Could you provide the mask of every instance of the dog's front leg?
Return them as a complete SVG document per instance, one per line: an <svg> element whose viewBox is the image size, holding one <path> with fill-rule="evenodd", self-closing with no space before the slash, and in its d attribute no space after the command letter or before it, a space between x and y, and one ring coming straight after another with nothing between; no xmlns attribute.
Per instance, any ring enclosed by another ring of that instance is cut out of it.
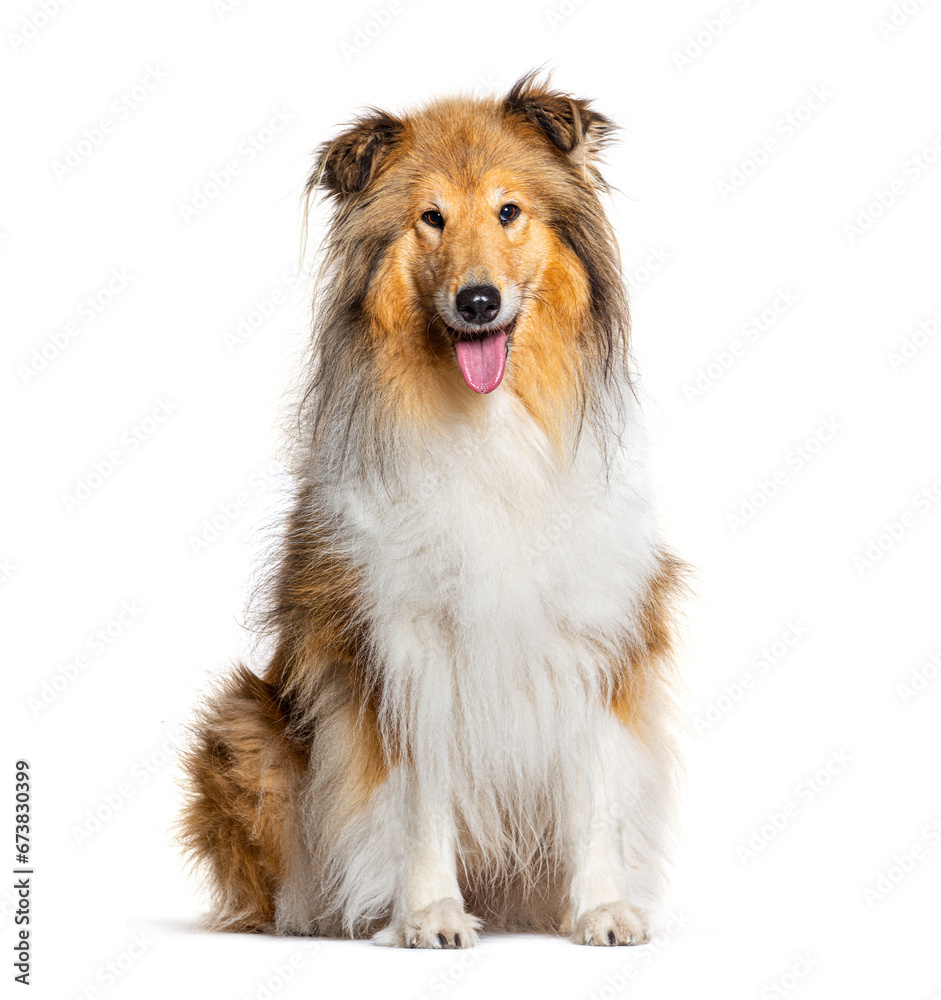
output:
<svg viewBox="0 0 941 1000"><path fill-rule="evenodd" d="M406 782L403 823L406 834L401 857L396 901L391 923L373 937L379 945L419 948L467 948L476 944L479 919L465 912L457 877L457 852L456 835L451 807L419 793L412 782Z"/></svg>
<svg viewBox="0 0 941 1000"><path fill-rule="evenodd" d="M576 943L603 946L641 944L649 939L646 915L630 902L630 874L625 864L621 846L621 817L629 803L618 801L605 777L603 761L596 760L588 782L571 817L570 834L571 905L575 924L572 938ZM610 761L617 760L611 746Z"/></svg>

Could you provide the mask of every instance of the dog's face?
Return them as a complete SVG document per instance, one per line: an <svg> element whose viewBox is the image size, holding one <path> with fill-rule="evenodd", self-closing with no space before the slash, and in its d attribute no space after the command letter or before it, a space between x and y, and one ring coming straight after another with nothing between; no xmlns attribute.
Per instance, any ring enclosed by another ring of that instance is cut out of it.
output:
<svg viewBox="0 0 941 1000"><path fill-rule="evenodd" d="M610 257L609 234L597 193L603 184L595 166L596 155L613 126L582 101L546 89L527 77L502 100L447 99L401 120L379 113L364 118L323 149L311 183L324 186L337 202L337 224L351 247L358 246L370 332L385 372L427 394L435 383L454 396L491 393L500 386L509 357L509 387L536 410L552 396L571 391L581 372L587 343L579 340L579 330L586 325L601 257Z"/></svg>
<svg viewBox="0 0 941 1000"><path fill-rule="evenodd" d="M545 267L558 254L550 233L539 217L536 192L528 191L525 179L505 167L490 167L478 161L472 182L442 170L433 171L416 187L413 227L401 247L408 267L410 283L434 330L452 342L455 356L467 386L480 394L496 390L503 377L505 361L524 302L538 295Z"/></svg>

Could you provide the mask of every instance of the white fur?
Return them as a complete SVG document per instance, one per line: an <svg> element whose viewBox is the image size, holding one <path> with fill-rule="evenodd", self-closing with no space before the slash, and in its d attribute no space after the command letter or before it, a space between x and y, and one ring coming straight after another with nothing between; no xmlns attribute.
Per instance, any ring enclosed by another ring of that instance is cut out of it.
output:
<svg viewBox="0 0 941 1000"><path fill-rule="evenodd" d="M400 944L415 913L459 894L458 875L464 867L521 873L548 852L570 873L571 920L618 900L646 910L655 905L663 889L663 851L671 804L670 740L654 751L642 745L603 705L609 658L635 628L632 616L656 567L658 546L644 464L644 439L628 393L622 446L605 464L587 432L569 468L550 450L543 431L505 388L482 399L480 423L456 422L440 434L430 428L398 455L393 484L352 478L333 485L326 500L340 528L345 553L362 570L362 591L381 673L381 723L389 739L407 747L413 766L397 765L360 818L332 846L332 905L350 929L391 909L392 922L379 941ZM279 906L281 926L305 924L300 887L286 884ZM314 786L309 803L313 823L318 811Z"/></svg>

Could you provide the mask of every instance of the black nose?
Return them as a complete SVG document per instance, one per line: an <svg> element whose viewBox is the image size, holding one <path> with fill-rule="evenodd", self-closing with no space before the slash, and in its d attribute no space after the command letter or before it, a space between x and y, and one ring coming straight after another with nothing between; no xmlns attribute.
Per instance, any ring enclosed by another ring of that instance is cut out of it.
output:
<svg viewBox="0 0 941 1000"><path fill-rule="evenodd" d="M497 316L500 310L501 302L500 292L494 285L477 285L463 288L457 293L455 302L457 311L468 324L482 325L490 322Z"/></svg>

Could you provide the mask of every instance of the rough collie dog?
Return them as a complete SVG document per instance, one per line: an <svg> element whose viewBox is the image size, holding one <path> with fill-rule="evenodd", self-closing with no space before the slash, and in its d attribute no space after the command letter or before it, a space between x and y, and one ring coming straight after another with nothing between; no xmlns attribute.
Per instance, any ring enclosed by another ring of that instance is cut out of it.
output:
<svg viewBox="0 0 941 1000"><path fill-rule="evenodd" d="M360 937L399 947L462 948L475 944L481 926L570 934L577 943L618 946L643 942L663 889L676 771L671 705L672 611L683 567L660 543L644 463L644 442L628 368L628 311L616 244L600 200L606 191L597 161L614 125L591 107L529 74L503 98L445 99L400 117L370 111L321 148L307 190L329 198L332 214L315 314L313 352L301 412L296 498L264 614L275 652L260 676L238 665L201 711L186 762L190 794L182 822L184 844L209 875L216 929Z"/></svg>

